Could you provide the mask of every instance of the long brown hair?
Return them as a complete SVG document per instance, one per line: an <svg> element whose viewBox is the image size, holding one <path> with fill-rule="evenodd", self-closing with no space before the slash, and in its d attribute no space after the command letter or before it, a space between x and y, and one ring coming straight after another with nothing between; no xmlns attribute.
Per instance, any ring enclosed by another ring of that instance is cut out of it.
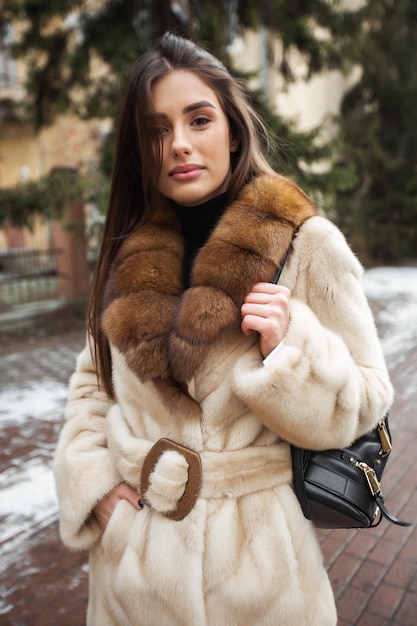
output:
<svg viewBox="0 0 417 626"><path fill-rule="evenodd" d="M154 81L175 70L187 70L194 73L214 91L229 122L231 134L239 147L231 156L231 175L228 193L229 201L235 198L242 187L256 176L272 171L263 154L268 144L268 134L264 125L250 104L243 87L216 58L189 40L167 32L163 37L138 59L132 68L121 110L116 138L112 179L108 209L103 232L103 240L93 279L87 318L89 334L93 341L93 351L99 380L110 397L113 397L110 350L108 341L102 330L100 321L103 307L103 295L111 264L124 238L151 217L159 197L158 181L161 164L160 145L150 130L149 117L152 112L152 88Z"/></svg>

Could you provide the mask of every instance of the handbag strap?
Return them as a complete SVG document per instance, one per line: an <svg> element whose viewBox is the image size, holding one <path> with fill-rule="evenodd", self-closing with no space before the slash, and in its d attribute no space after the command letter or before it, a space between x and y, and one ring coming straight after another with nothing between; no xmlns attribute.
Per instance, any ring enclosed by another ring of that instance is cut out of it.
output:
<svg viewBox="0 0 417 626"><path fill-rule="evenodd" d="M380 491L374 495L375 500L379 508L381 513L381 517L383 516L386 520L393 524L401 526L406 527L412 526L412 524L407 522L402 521L397 518L391 514L389 512L386 507L384 501L384 497Z"/></svg>
<svg viewBox="0 0 417 626"><path fill-rule="evenodd" d="M290 444L293 476L293 488L298 500L304 515L306 519L312 520L312 514L307 495L304 478L305 472L305 465L309 455L309 451Z"/></svg>
<svg viewBox="0 0 417 626"><path fill-rule="evenodd" d="M295 446L291 445L292 466L293 474L293 487L302 509L304 516L308 519L312 520L312 515L308 501L304 480L304 475L306 456L309 452L307 450L303 450ZM293 232L291 241L281 262L277 269L275 276L271 282L277 285L289 255L292 250L292 245L298 231L296 228Z"/></svg>
<svg viewBox="0 0 417 626"><path fill-rule="evenodd" d="M312 520L312 514L306 490L304 478L306 466L309 458L310 451L290 445L292 462L293 478L293 489L298 499L304 515L307 519ZM380 522L383 517L393 524L406 527L413 525L400 520L390 514L385 505L383 495L380 488L372 494L380 511L380 518L376 525ZM277 285L291 250L298 228L293 233L291 241L272 281L270 281Z"/></svg>
<svg viewBox="0 0 417 626"><path fill-rule="evenodd" d="M281 262L278 267L275 275L271 283L276 284L278 284L281 274L284 268L286 262L288 258L290 251L292 251L292 245L298 231L298 229L295 229L292 236L291 241Z"/></svg>

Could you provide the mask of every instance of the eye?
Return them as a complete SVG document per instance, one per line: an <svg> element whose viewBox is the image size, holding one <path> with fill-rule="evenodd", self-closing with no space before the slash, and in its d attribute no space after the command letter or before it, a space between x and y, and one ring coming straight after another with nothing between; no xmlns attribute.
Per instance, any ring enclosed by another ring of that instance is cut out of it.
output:
<svg viewBox="0 0 417 626"><path fill-rule="evenodd" d="M168 128L165 126L159 125L155 127L155 133L158 135L162 135L167 133L168 132Z"/></svg>
<svg viewBox="0 0 417 626"><path fill-rule="evenodd" d="M150 128L150 132L151 136L154 141L159 141L167 132L167 131L166 127L162 126L154 126Z"/></svg>
<svg viewBox="0 0 417 626"><path fill-rule="evenodd" d="M197 126L204 126L210 123L211 121L211 119L205 116L199 116L192 121L192 125Z"/></svg>

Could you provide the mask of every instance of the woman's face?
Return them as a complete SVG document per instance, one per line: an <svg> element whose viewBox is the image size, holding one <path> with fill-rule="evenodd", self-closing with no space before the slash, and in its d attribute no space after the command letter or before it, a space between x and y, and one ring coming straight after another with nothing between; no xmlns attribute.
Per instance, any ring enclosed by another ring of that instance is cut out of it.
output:
<svg viewBox="0 0 417 626"><path fill-rule="evenodd" d="M156 112L154 123L161 141L162 163L158 188L163 195L184 206L193 206L204 202L227 190L231 173L230 152L237 148L231 136L228 121L214 91L193 72L182 70L176 70L157 80L152 89L153 102Z"/></svg>

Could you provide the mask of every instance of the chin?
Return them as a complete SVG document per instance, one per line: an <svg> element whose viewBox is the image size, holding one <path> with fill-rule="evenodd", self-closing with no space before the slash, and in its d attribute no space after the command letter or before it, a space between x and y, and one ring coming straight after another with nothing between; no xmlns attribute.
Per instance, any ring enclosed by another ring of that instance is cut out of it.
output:
<svg viewBox="0 0 417 626"><path fill-rule="evenodd" d="M215 196L217 192L209 193L203 193L193 192L195 193L187 192L179 193L173 194L169 196L171 200L178 204L185 206L193 206L201 204L207 200Z"/></svg>

